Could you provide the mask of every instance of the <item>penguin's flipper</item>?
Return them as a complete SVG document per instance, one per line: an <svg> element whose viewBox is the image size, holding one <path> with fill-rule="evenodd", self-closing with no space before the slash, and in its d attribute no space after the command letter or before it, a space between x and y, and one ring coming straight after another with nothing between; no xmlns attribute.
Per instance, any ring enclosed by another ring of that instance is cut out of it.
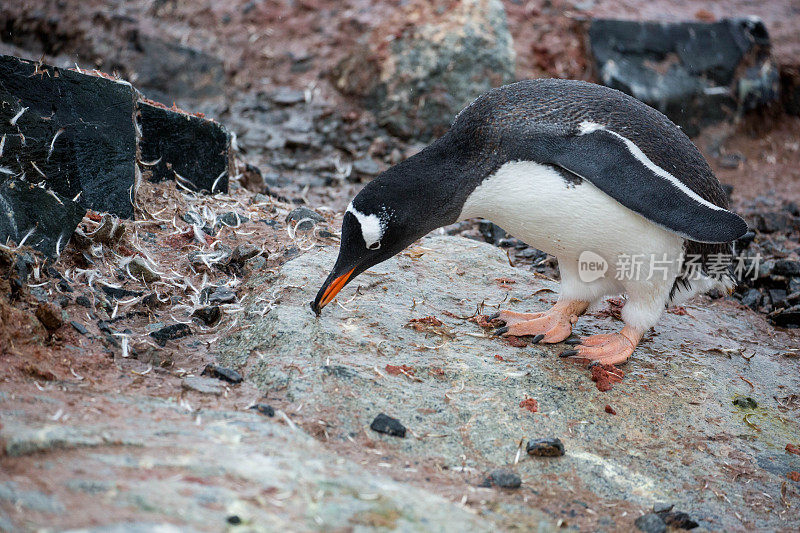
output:
<svg viewBox="0 0 800 533"><path fill-rule="evenodd" d="M578 133L569 133L539 130L534 132L528 131L521 146L518 138L515 146L535 155L536 160L559 166L590 182L623 205L658 225L690 240L705 243L722 243L736 240L748 231L746 222L737 215L704 199L676 177L657 165L630 140L617 133L597 125L584 123Z"/></svg>

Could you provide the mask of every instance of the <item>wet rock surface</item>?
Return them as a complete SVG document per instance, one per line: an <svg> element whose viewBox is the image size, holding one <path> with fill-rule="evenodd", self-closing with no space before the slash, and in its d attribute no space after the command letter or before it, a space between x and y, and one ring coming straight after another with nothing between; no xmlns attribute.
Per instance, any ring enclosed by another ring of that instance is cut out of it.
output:
<svg viewBox="0 0 800 533"><path fill-rule="evenodd" d="M746 522L769 528L784 523L783 518L748 503L759 490L776 494L787 472L797 469L797 458L782 449L793 437L798 412L782 409L775 399L800 386L793 360L781 356L787 341L749 333L745 312L724 301L704 300L688 307L690 316L666 313L627 366L625 378L609 392L599 392L583 369L556 357L562 347L533 345L520 349L486 338L474 323L452 317L470 317L482 301L487 313L501 307L526 312L551 306L556 296L540 289L557 289L556 285L509 265L505 254L493 246L453 237L434 237L366 273L342 291L338 301L316 318L307 306L336 257L333 247L310 253L286 263L275 278L253 278L252 291L268 279L272 291L278 290L280 303L261 319L251 314L253 326L224 340L219 355L220 364L246 370L249 380L287 408L310 402L325 407L328 443L348 443L347 436L370 425L377 409L407 422L413 433L391 441L393 452L414 462L438 457L443 468L491 470L514 461L521 436L545 439L557 435L564 445L564 456L552 461L523 454L516 466L522 479L546 479L550 498L574 487L590 505L622 501L649 510L655 501L672 500L704 528L735 528L741 523L711 491L705 498L678 488L708 484L731 500ZM586 317L576 325L576 335L614 331L622 325L610 318ZM404 327L411 319L434 315L450 330L452 337ZM734 396L744 392L758 401L760 410L746 417L731 403ZM731 464L750 473L746 488L727 473ZM540 412L533 414L518 407L525 396L538 398ZM500 290L492 280L498 277L515 279L509 290ZM386 375L387 365L406 365L407 372ZM618 416L607 416L602 406L612 402ZM329 365L347 370L334 373L326 371Z"/></svg>

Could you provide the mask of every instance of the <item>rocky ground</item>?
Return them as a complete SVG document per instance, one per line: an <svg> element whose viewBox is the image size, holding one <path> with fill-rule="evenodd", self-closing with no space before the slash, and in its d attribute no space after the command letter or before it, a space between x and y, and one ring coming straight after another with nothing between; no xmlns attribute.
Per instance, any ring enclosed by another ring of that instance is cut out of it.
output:
<svg viewBox="0 0 800 533"><path fill-rule="evenodd" d="M431 530L621 530L692 526L708 530L796 530L800 503L800 379L798 375L800 300L800 118L768 109L706 130L695 140L722 182L732 186L732 203L756 231L739 249L763 258L759 272L730 298L704 296L666 314L618 376L560 360L561 349L488 338L480 317L498 308L540 309L556 300L556 262L487 223L469 222L446 228L360 278L316 319L307 306L335 257L341 210L365 181L424 146L424 138L409 136L355 95L336 83L343 61L373 29L383 30L397 19L397 2L116 2L85 2L71 11L53 2L28 0L0 8L1 52L68 65L76 61L137 80L147 95L214 117L237 134L237 171L228 194L199 195L170 183L144 183L136 193L136 219L120 222L90 211L80 225L87 240L73 240L55 265L47 265L28 249L0 249L0 530L74 529L121 530ZM743 2L652 4L634 16L626 2L553 2L505 2L518 78L545 75L593 79L580 26L593 14L629 18L701 19L754 10ZM769 4L761 14L773 34L775 59L787 66L797 57L799 12L788 2ZM579 322L577 334L616 329L619 302L610 301ZM204 76L169 76L186 59L177 43L203 51ZM435 16L420 6L416 18ZM375 420L382 413L397 421Z"/></svg>

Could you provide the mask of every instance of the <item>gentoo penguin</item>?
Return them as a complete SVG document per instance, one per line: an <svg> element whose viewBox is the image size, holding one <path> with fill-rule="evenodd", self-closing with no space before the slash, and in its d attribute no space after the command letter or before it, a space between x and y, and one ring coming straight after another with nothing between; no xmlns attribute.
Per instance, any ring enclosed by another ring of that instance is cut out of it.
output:
<svg viewBox="0 0 800 533"><path fill-rule="evenodd" d="M515 237L558 258L561 281L560 299L550 310L528 314L505 311L498 312L498 335L532 336L535 342L560 343L569 337L574 323L592 303L604 296L626 294L622 315L625 325L617 334L600 334L574 340L562 356L574 356L606 364L627 362L643 335L656 323L665 307L715 287L730 293L735 283L731 267L732 242L747 232L747 224L728 209L726 195L701 154L687 136L664 115L622 92L580 81L545 79L517 82L485 93L456 116L449 131L422 151L391 168L366 185L350 203L344 215L338 259L311 306L317 315L347 283L369 267L388 259L434 229L466 219L478 217L491 220Z"/></svg>

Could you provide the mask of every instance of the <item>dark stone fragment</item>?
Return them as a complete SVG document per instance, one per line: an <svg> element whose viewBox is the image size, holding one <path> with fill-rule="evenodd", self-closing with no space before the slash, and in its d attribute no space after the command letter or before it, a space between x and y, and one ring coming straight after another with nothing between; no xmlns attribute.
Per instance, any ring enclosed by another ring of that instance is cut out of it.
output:
<svg viewBox="0 0 800 533"><path fill-rule="evenodd" d="M769 212L758 215L757 220L757 229L762 232L766 233L785 232L793 227L794 219L789 213L783 212Z"/></svg>
<svg viewBox="0 0 800 533"><path fill-rule="evenodd" d="M170 106L175 100L198 99L217 97L223 94L226 75L222 60L197 49L186 46L172 40L164 40L147 35L140 31L131 31L128 46L116 43L122 50L118 60L129 67L137 76L136 85L150 97Z"/></svg>
<svg viewBox="0 0 800 533"><path fill-rule="evenodd" d="M250 244L240 244L232 252L230 260L231 262L241 264L254 257L255 257L261 253L261 249L254 245Z"/></svg>
<svg viewBox="0 0 800 533"><path fill-rule="evenodd" d="M98 327L101 331L110 335L114 334L114 330L110 327L110 323L108 321L102 320L97 322Z"/></svg>
<svg viewBox="0 0 800 533"><path fill-rule="evenodd" d="M33 248L49 257L53 257L63 251L75 229L85 214L85 209L67 198L53 196L44 189L31 184L13 179L0 183L0 222L0 242L5 243L11 241L18 244L24 240L24 244Z"/></svg>
<svg viewBox="0 0 800 533"><path fill-rule="evenodd" d="M110 297L116 299L121 299L141 296L144 293L139 291L134 291L121 288L114 287L103 284L99 284L99 286L104 293Z"/></svg>
<svg viewBox="0 0 800 533"><path fill-rule="evenodd" d="M205 299L208 303L215 304L221 304L234 302L236 299L236 293L226 286L220 286L216 287L209 287L207 293L205 288L201 293L201 299L204 291L207 295Z"/></svg>
<svg viewBox="0 0 800 533"><path fill-rule="evenodd" d="M800 327L800 305L794 305L794 306L784 309L779 310L769 315L768 318L773 324L783 327Z"/></svg>
<svg viewBox="0 0 800 533"><path fill-rule="evenodd" d="M646 533L666 533L666 525L660 516L654 513L648 513L637 518L634 523L638 529Z"/></svg>
<svg viewBox="0 0 800 533"><path fill-rule="evenodd" d="M526 448L527 453L532 456L549 457L563 456L565 452L563 444L558 438L546 438L529 441Z"/></svg>
<svg viewBox="0 0 800 533"><path fill-rule="evenodd" d="M212 364L207 364L201 375L213 377L233 384L237 384L242 382L243 378L237 371L227 368Z"/></svg>
<svg viewBox="0 0 800 533"><path fill-rule="evenodd" d="M782 289L768 289L769 296L771 301L774 306L782 306L787 296L787 291Z"/></svg>
<svg viewBox="0 0 800 533"><path fill-rule="evenodd" d="M733 400L733 404L738 407L745 409L755 409L757 406L757 402L753 398L747 397L739 397Z"/></svg>
<svg viewBox="0 0 800 533"><path fill-rule="evenodd" d="M777 98L777 73L769 58L769 36L763 23L756 19L725 19L715 22L646 22L596 19L592 21L589 31L589 42L599 76L603 84L627 93L662 111L690 136L695 136L703 126L723 120L732 120L738 108L761 105Z"/></svg>
<svg viewBox="0 0 800 533"><path fill-rule="evenodd" d="M83 335L87 335L88 334L88 330L81 324L80 323L75 321L71 321L70 323L77 332Z"/></svg>
<svg viewBox="0 0 800 533"><path fill-rule="evenodd" d="M699 524L693 520L691 518L687 513L676 511L659 513L658 514L666 525L673 528L688 530L696 528Z"/></svg>
<svg viewBox="0 0 800 533"><path fill-rule="evenodd" d="M396 436L404 439L406 432L406 428L396 419L388 416L381 412L373 421L369 427L374 431L392 436Z"/></svg>
<svg viewBox="0 0 800 533"><path fill-rule="evenodd" d="M736 169L740 167L746 160L744 156L738 153L729 153L719 157L719 163L722 168L731 169Z"/></svg>
<svg viewBox="0 0 800 533"><path fill-rule="evenodd" d="M249 408L255 410L260 414L270 417L272 417L276 414L274 408L269 405L261 403L256 404Z"/></svg>
<svg viewBox="0 0 800 533"><path fill-rule="evenodd" d="M73 292L73 290L69 283L65 280L61 279L57 284L58 289L63 292L67 292L69 293Z"/></svg>
<svg viewBox="0 0 800 533"><path fill-rule="evenodd" d="M342 379L352 379L357 376L356 372L345 366L339 365L323 365L323 370L326 374Z"/></svg>
<svg viewBox="0 0 800 533"><path fill-rule="evenodd" d="M92 306L91 302L88 297L81 295L76 297L75 302L75 303L79 305L87 308L91 308Z"/></svg>
<svg viewBox="0 0 800 533"><path fill-rule="evenodd" d="M241 518L237 515L229 515L226 520L228 524L235 525L240 525L242 522Z"/></svg>
<svg viewBox="0 0 800 533"><path fill-rule="evenodd" d="M6 140L0 165L20 174L24 172L28 180L40 180L65 199L73 199L80 193L77 202L83 207L127 218L134 216L129 190L135 183L136 136L133 119L136 92L129 84L58 68L8 56L0 56L0 123L7 125L24 108L28 109L6 130ZM67 232L69 225L53 219L53 226L62 228L55 235Z"/></svg>
<svg viewBox="0 0 800 533"><path fill-rule="evenodd" d="M754 288L751 288L744 294L741 300L742 304L747 306L756 311L762 300L762 296L759 290Z"/></svg>
<svg viewBox="0 0 800 533"><path fill-rule="evenodd" d="M500 468L492 471L489 476L489 480L494 484L502 488L515 489L519 488L521 485L521 477L515 471Z"/></svg>
<svg viewBox="0 0 800 533"><path fill-rule="evenodd" d="M52 303L42 303L37 308L35 315L48 331L54 331L60 328L63 324L61 308Z"/></svg>
<svg viewBox="0 0 800 533"><path fill-rule="evenodd" d="M298 207L289 213L286 218L287 225L293 222L300 221L295 229L300 230L306 230L310 229L319 222L325 222L325 218L321 215L306 207Z"/></svg>
<svg viewBox="0 0 800 533"><path fill-rule="evenodd" d="M789 202L788 202L784 205L784 209L792 215L795 216L800 216L800 206L796 203L792 201Z"/></svg>
<svg viewBox="0 0 800 533"><path fill-rule="evenodd" d="M502 239L507 238L507 233L501 228L490 221L482 220L479 223L479 230L481 234L488 243L497 244Z"/></svg>
<svg viewBox="0 0 800 533"><path fill-rule="evenodd" d="M235 212L231 211L232 212L226 212L222 214L218 217L216 226L221 227L222 225L230 227L237 227L246 222L249 222L249 218L245 216Z"/></svg>
<svg viewBox="0 0 800 533"><path fill-rule="evenodd" d="M146 163L158 161L155 165L146 166L151 172L150 181L178 180L183 185L195 191L228 192L228 180L232 163L232 157L230 151L230 136L223 126L218 123L205 119L140 102L139 107L141 120L142 136L140 143L141 159Z"/></svg>
<svg viewBox="0 0 800 533"><path fill-rule="evenodd" d="M208 326L212 326L217 323L220 319L222 315L221 311L219 306L208 306L195 310L192 316L200 319L204 323Z"/></svg>
<svg viewBox="0 0 800 533"><path fill-rule="evenodd" d="M800 276L800 261L795 261L784 259L780 259L775 262L771 272L774 275L778 275L790 277Z"/></svg>
<svg viewBox="0 0 800 533"><path fill-rule="evenodd" d="M159 345L164 346L168 340L178 339L192 334L191 328L187 324L177 323L165 327L150 333L150 336L154 338L158 343Z"/></svg>

